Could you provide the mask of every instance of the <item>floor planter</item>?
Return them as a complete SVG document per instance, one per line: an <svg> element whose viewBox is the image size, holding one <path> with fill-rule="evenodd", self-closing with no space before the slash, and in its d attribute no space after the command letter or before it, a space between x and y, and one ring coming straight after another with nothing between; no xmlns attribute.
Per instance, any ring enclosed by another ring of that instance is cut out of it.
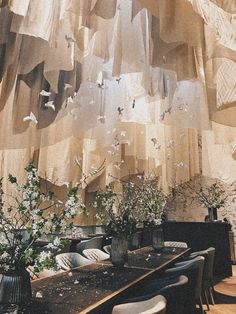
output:
<svg viewBox="0 0 236 314"><path fill-rule="evenodd" d="M2 275L0 283L0 304L22 304L26 303L30 300L32 295L31 290L30 276L26 269L23 269L19 270L14 270L8 271L4 274Z"/></svg>
<svg viewBox="0 0 236 314"><path fill-rule="evenodd" d="M111 253L110 258L113 265L117 267L123 267L125 263L128 259L127 251L128 249L128 244L127 239L123 237L114 236L112 237L111 248Z"/></svg>

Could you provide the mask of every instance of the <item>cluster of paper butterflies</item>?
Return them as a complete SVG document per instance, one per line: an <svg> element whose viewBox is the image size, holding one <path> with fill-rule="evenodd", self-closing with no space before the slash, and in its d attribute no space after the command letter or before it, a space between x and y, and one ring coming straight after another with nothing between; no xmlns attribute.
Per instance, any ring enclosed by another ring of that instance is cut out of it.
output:
<svg viewBox="0 0 236 314"><path fill-rule="evenodd" d="M108 150L108 154L112 155L116 155L119 150L120 146L120 141L118 135L116 135L113 142L110 146L110 150ZM28 121L37 124L38 120L33 112L29 112L31 113L23 118L24 122ZM161 144L157 138L154 137L150 139L153 145L156 150L161 150ZM45 103L44 107L55 111L56 109L54 102L54 99ZM160 116L160 120L164 120L166 113L171 114L172 109L170 106L167 110L163 111ZM69 96L66 100L66 105L74 102L74 99L78 93L74 93L73 97ZM39 93L41 97L50 97L51 93L47 91L43 90ZM119 106L117 109L118 116L122 116L125 108ZM170 139L167 144L167 148L173 148L175 144L174 140ZM119 169L124 162L123 160L115 163L114 166L115 168ZM98 116L97 120L101 122L101 123L105 123L105 116ZM71 84L65 83L64 90L69 90L73 87ZM184 167L184 163L181 161L175 164L177 168ZM182 105L184 106L179 106L179 110L187 111L187 104ZM104 89L104 83L102 82L97 84L98 88ZM134 109L137 101L133 98L132 105L132 109ZM126 131L121 131L120 136L122 137L126 135ZM115 79L120 85L121 77ZM80 165L80 160L76 159L76 165ZM68 46L70 43L68 40Z"/></svg>

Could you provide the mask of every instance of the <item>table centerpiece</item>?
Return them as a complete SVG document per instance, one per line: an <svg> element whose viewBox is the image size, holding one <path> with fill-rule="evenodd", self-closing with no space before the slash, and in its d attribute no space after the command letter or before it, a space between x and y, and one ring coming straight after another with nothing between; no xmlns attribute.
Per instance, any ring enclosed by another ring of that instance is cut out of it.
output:
<svg viewBox="0 0 236 314"><path fill-rule="evenodd" d="M119 193L114 191L111 186L106 186L104 190L99 190L97 193L94 205L97 209L96 217L100 219L106 226L106 231L107 235L112 236L111 251L111 261L114 265L118 267L122 267L127 260L128 240L136 230L137 220L136 220L133 212L135 207L133 199L128 197L128 192L131 187L132 182L128 182L124 184L124 188L123 193Z"/></svg>
<svg viewBox="0 0 236 314"><path fill-rule="evenodd" d="M152 173L150 174L146 174L138 175L137 179L135 186L135 192L132 194L136 194L136 213L138 220L143 226L143 239L144 245L152 243L154 249L158 250L162 248L164 244L164 240L163 231L160 225L163 221L165 217L166 210L166 206L168 202L168 196L160 187L160 180L158 176Z"/></svg>

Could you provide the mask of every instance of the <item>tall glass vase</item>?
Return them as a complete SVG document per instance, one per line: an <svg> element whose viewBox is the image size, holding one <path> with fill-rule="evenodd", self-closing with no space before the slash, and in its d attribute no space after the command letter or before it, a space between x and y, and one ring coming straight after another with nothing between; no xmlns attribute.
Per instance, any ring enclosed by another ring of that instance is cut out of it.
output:
<svg viewBox="0 0 236 314"><path fill-rule="evenodd" d="M112 237L111 248L111 253L110 258L113 265L117 267L123 267L125 263L128 259L127 251L128 249L128 243L126 238L121 236L114 236Z"/></svg>

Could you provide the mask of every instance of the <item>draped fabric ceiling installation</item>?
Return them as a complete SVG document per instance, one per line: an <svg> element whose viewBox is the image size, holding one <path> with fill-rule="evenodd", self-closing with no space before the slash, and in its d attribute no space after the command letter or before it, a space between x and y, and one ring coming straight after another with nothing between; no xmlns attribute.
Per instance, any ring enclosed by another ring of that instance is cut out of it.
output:
<svg viewBox="0 0 236 314"><path fill-rule="evenodd" d="M203 174L230 182L236 179L236 102L236 5L233 1L219 0L9 0L0 0L0 134L1 175L7 175L9 171L21 177L23 173L22 165L32 158L37 159L40 173L60 186L67 182L77 182L81 176L81 170L75 163L80 165L84 174L89 174L105 162L105 169L87 180L93 181L87 191L96 190L97 184L104 185L112 180L110 174L120 177L132 173L154 171L161 175L163 188L174 182L188 179L203 170Z"/></svg>

